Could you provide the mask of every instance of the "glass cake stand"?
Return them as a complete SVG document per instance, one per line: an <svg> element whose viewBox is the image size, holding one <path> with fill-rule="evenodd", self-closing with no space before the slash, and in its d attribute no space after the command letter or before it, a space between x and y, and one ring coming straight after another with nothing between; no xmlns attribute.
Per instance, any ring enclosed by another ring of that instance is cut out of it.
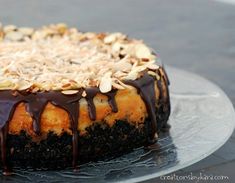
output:
<svg viewBox="0 0 235 183"><path fill-rule="evenodd" d="M147 149L141 148L115 159L85 164L81 166L78 172L74 172L70 169L61 171L33 171L15 170L13 175L8 177L1 176L0 181L8 183L15 182L51 182L55 183L62 182L78 183L87 182L93 183L106 182L137 182L161 176L178 170L193 164L210 155L224 144L228 139L232 133L235 125L235 114L232 104L228 98L220 88L207 80L194 74L170 67L166 67L171 83L170 89L172 108L172 112L169 121L171 128L169 134L161 134L158 143Z"/></svg>

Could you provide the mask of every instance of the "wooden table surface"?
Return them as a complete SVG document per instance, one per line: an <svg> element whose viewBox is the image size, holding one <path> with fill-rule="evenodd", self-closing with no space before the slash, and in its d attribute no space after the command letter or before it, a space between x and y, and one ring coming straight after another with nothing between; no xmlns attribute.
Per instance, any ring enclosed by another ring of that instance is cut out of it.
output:
<svg viewBox="0 0 235 183"><path fill-rule="evenodd" d="M46 24L64 22L70 25L86 31L120 31L144 40L159 53L164 63L179 68L196 73L214 82L224 90L235 106L235 5L227 4L211 0L133 0L125 0L121 1L107 0L88 1L76 0L35 1L29 0L0 0L0 20L4 24L16 24L20 26L32 26L37 27ZM228 182L235 182L235 132L224 146L207 158L191 166L177 172L177 175L199 174L202 172L207 175L222 175L230 177ZM159 178L145 182L163 182Z"/></svg>

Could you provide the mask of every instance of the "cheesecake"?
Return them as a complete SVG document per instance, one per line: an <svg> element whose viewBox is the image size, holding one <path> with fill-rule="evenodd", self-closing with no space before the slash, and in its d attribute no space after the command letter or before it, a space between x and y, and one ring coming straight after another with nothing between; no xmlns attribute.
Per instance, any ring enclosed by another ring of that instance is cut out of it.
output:
<svg viewBox="0 0 235 183"><path fill-rule="evenodd" d="M32 169L51 170L72 167L76 168L82 163L113 158L129 152L138 147L150 145L157 142L159 133L167 131L170 127L167 123L170 113L169 80L157 54L141 40L131 38L119 32L107 33L82 32L75 28L68 27L64 24L54 24L36 29L25 27L17 27L13 25L0 26L0 146L1 158L0 163L4 174L9 174L14 167L19 167L25 169Z"/></svg>

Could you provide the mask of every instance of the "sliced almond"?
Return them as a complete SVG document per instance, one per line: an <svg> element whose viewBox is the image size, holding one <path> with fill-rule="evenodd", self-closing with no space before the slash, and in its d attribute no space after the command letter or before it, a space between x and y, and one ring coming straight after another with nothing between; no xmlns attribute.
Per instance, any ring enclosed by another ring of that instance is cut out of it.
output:
<svg viewBox="0 0 235 183"><path fill-rule="evenodd" d="M87 95L86 91L84 90L82 93L82 97L86 97Z"/></svg>
<svg viewBox="0 0 235 183"><path fill-rule="evenodd" d="M24 35L20 32L9 32L5 35L5 39L7 39L13 41L18 41L22 40Z"/></svg>
<svg viewBox="0 0 235 183"><path fill-rule="evenodd" d="M136 57L141 59L145 58L143 59L147 58L150 58L151 54L151 52L149 48L143 44L138 44L136 45L135 46L135 53Z"/></svg>
<svg viewBox="0 0 235 183"><path fill-rule="evenodd" d="M53 89L53 85L51 83L47 83L43 85L43 89L46 91L51 91L49 90Z"/></svg>
<svg viewBox="0 0 235 183"><path fill-rule="evenodd" d="M104 38L104 42L105 44L109 44L115 41L116 40L116 36L113 34L111 34L109 35Z"/></svg>
<svg viewBox="0 0 235 183"><path fill-rule="evenodd" d="M121 71L118 71L114 73L113 76L119 78L126 76L127 76L127 73L125 73Z"/></svg>
<svg viewBox="0 0 235 183"><path fill-rule="evenodd" d="M125 88L127 88L131 89L132 87L133 86L127 85L120 80L118 78L117 81L119 84Z"/></svg>
<svg viewBox="0 0 235 183"><path fill-rule="evenodd" d="M122 62L122 60L118 62L113 64L113 69L116 71L122 71L127 72L125 71L130 71L132 67L132 66L133 65L128 62L124 60Z"/></svg>
<svg viewBox="0 0 235 183"><path fill-rule="evenodd" d="M104 39L104 43L106 44L110 44L114 42L118 39L123 39L123 37L124 39L123 34L119 33L114 33L107 35Z"/></svg>
<svg viewBox="0 0 235 183"><path fill-rule="evenodd" d="M137 66L138 66L139 63L136 59L133 63L132 68L133 69Z"/></svg>
<svg viewBox="0 0 235 183"><path fill-rule="evenodd" d="M31 91L29 92L35 93L41 89L36 85L38 84L32 84L29 89L28 87L26 91Z"/></svg>
<svg viewBox="0 0 235 183"><path fill-rule="evenodd" d="M122 49L120 53L124 55L127 54L132 56L136 56L135 53L136 55L135 45L133 44L127 44L125 48L123 50Z"/></svg>
<svg viewBox="0 0 235 183"><path fill-rule="evenodd" d="M125 79L130 80L134 80L138 78L138 73L134 71L130 71L132 72L129 72L127 76L124 77Z"/></svg>
<svg viewBox="0 0 235 183"><path fill-rule="evenodd" d="M113 80L112 85L113 87L117 89L120 89L121 90L126 88L124 87L123 86L119 84L114 81Z"/></svg>
<svg viewBox="0 0 235 183"><path fill-rule="evenodd" d="M102 93L106 93L112 90L112 84L111 73L106 73L101 79L100 83L99 88L101 92Z"/></svg>
<svg viewBox="0 0 235 183"><path fill-rule="evenodd" d="M115 52L113 53L118 52L121 50L121 49L125 47L124 45L118 42L115 42L112 46L112 52Z"/></svg>
<svg viewBox="0 0 235 183"><path fill-rule="evenodd" d="M6 33L8 33L16 30L18 28L14 25L6 25L5 27L4 25L3 31Z"/></svg>
<svg viewBox="0 0 235 183"><path fill-rule="evenodd" d="M4 81L0 81L0 89L10 88L14 86L14 83L12 81L6 80Z"/></svg>
<svg viewBox="0 0 235 183"><path fill-rule="evenodd" d="M157 74L156 76L157 80L160 80L162 78Z"/></svg>
<svg viewBox="0 0 235 183"><path fill-rule="evenodd" d="M146 66L144 65L140 66L137 66L132 68L132 72L134 72L138 73L143 71L146 70Z"/></svg>
<svg viewBox="0 0 235 183"><path fill-rule="evenodd" d="M34 93L38 92L40 89L39 87L35 87L31 89L31 92Z"/></svg>
<svg viewBox="0 0 235 183"><path fill-rule="evenodd" d="M159 66L155 64L149 64L151 65L147 65L147 68L152 70L156 70L159 69Z"/></svg>
<svg viewBox="0 0 235 183"><path fill-rule="evenodd" d="M84 36L89 39L92 39L96 36L95 33L91 32L88 32L84 33Z"/></svg>
<svg viewBox="0 0 235 183"><path fill-rule="evenodd" d="M60 92L64 94L67 95L72 95L78 93L78 90L64 90Z"/></svg>
<svg viewBox="0 0 235 183"><path fill-rule="evenodd" d="M18 31L22 33L24 35L29 36L33 34L34 30L34 29L26 27L21 27L21 29L20 27Z"/></svg>
<svg viewBox="0 0 235 183"><path fill-rule="evenodd" d="M28 89L33 85L31 84L30 83L25 81L22 81L17 84L19 85L17 89L20 90L24 90Z"/></svg>
<svg viewBox="0 0 235 183"><path fill-rule="evenodd" d="M64 34L67 30L67 25L63 23L60 23L56 25L57 31L58 29L59 34Z"/></svg>
<svg viewBox="0 0 235 183"><path fill-rule="evenodd" d="M63 89L70 88L71 87L71 83L67 83L63 85L62 86Z"/></svg>
<svg viewBox="0 0 235 183"><path fill-rule="evenodd" d="M152 76L157 77L158 76L156 72L150 71L147 72L147 73Z"/></svg>
<svg viewBox="0 0 235 183"><path fill-rule="evenodd" d="M146 62L150 61L149 60L149 58L142 58L141 61Z"/></svg>

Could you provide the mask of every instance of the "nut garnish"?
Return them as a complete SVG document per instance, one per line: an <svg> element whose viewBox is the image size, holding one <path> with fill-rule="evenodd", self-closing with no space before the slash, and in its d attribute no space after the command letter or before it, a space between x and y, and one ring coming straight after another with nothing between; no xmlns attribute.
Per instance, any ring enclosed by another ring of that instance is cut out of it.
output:
<svg viewBox="0 0 235 183"><path fill-rule="evenodd" d="M8 32L5 36L5 38L10 40L13 41L18 41L22 40L23 36L24 35L20 32L19 32L11 31L13 32Z"/></svg>
<svg viewBox="0 0 235 183"><path fill-rule="evenodd" d="M64 90L60 92L64 94L67 95L72 95L78 93L78 90Z"/></svg>
<svg viewBox="0 0 235 183"><path fill-rule="evenodd" d="M143 72L147 72L151 75L154 75L155 71L159 69L159 65L156 62L156 57L146 45L141 40L129 39L126 35L119 33L98 33L88 32L84 33L74 28L68 28L66 24L60 23L60 24L45 26L39 29L35 29L26 27L17 27L13 25L4 26L0 26L0 90L8 89L21 90L27 90L33 92L55 90L61 90L65 94L75 94L80 88L93 87L98 87L103 94L113 89L124 89L131 86L124 84L123 80L135 80L142 76ZM83 97L87 94L83 92Z"/></svg>
<svg viewBox="0 0 235 183"><path fill-rule="evenodd" d="M145 59L150 57L151 56L151 52L149 48L143 44L137 44L135 47L135 49L136 57L142 59L144 58Z"/></svg>
<svg viewBox="0 0 235 183"><path fill-rule="evenodd" d="M112 81L112 86L117 89L121 89L121 90L126 88L121 85L115 82L115 81L116 80Z"/></svg>
<svg viewBox="0 0 235 183"><path fill-rule="evenodd" d="M149 64L151 65L147 65L147 68L152 70L156 70L159 69L159 66L155 64Z"/></svg>
<svg viewBox="0 0 235 183"><path fill-rule="evenodd" d="M82 93L82 97L86 97L87 95L86 91L84 90Z"/></svg>
<svg viewBox="0 0 235 183"><path fill-rule="evenodd" d="M4 26L3 31L6 33L11 32L16 30L18 28L14 25L6 25L8 26Z"/></svg>
<svg viewBox="0 0 235 183"><path fill-rule="evenodd" d="M157 73L152 71L148 71L147 73L152 76L153 76L157 78L158 77Z"/></svg>
<svg viewBox="0 0 235 183"><path fill-rule="evenodd" d="M33 34L34 30L34 29L26 27L22 27L18 29L20 33L21 32L23 35L30 36Z"/></svg>
<svg viewBox="0 0 235 183"><path fill-rule="evenodd" d="M111 73L109 72L105 74L101 79L100 83L99 88L102 93L106 93L110 91L111 91L112 87L112 84Z"/></svg>
<svg viewBox="0 0 235 183"><path fill-rule="evenodd" d="M134 70L132 70L132 71L128 73L128 74L125 78L125 79L130 80L134 80L138 78L138 72L137 72Z"/></svg>

